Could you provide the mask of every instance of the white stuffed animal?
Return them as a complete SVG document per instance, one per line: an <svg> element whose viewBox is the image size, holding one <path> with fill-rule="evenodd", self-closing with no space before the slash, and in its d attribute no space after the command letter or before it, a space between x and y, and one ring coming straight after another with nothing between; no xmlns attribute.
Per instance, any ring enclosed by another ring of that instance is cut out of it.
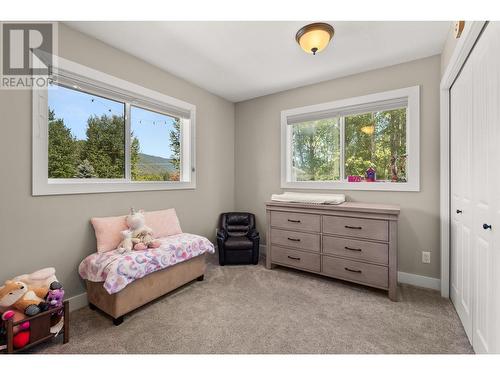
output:
<svg viewBox="0 0 500 375"><path fill-rule="evenodd" d="M51 267L41 269L30 274L25 274L18 276L13 279L15 281L20 281L25 283L30 286L39 288L42 287L49 287L53 281L58 281L55 274L56 272L55 268Z"/></svg>
<svg viewBox="0 0 500 375"><path fill-rule="evenodd" d="M153 234L153 230L145 225L144 210L136 211L132 208L129 214L126 219L128 227L132 234L132 241L134 250L144 250L148 248L157 248L160 246L160 242L154 239Z"/></svg>
<svg viewBox="0 0 500 375"><path fill-rule="evenodd" d="M118 249L120 253L122 253L130 251L133 249L134 245L132 241L132 231L130 230L125 230L121 232L123 239L117 249Z"/></svg>

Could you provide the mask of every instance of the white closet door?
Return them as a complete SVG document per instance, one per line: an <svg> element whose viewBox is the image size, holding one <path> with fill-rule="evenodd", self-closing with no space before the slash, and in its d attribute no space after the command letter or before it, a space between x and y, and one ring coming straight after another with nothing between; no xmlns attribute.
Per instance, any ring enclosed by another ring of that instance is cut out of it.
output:
<svg viewBox="0 0 500 375"><path fill-rule="evenodd" d="M499 171L500 163L500 22L491 22L488 27L492 35L491 47L492 59L494 66L494 73L490 79L493 86L492 98L490 102L491 116L490 124L492 131L490 142L490 150L495 154L491 159L493 171L493 185L490 192L492 196L492 222L493 228L492 232L493 238L493 265L492 282L493 290L492 297L494 300L492 304L493 308L491 327L492 333L491 343L492 349L490 352L500 354L500 169Z"/></svg>
<svg viewBox="0 0 500 375"><path fill-rule="evenodd" d="M473 226L474 286L473 337L472 341L476 353L489 353L497 351L498 331L498 291L500 287L498 274L500 273L498 231L500 230L499 211L500 181L498 177L500 169L498 153L500 141L499 135L500 119L499 113L500 99L499 91L500 87L500 53L500 29L498 23L490 23L486 28L475 47L471 56L473 69L473 150L474 209Z"/></svg>
<svg viewBox="0 0 500 375"><path fill-rule="evenodd" d="M472 64L466 64L452 87L450 95L451 129L451 140L450 144L451 160L451 232L451 266L450 295L469 339L472 343L472 324L473 304L472 293L473 289L472 278L473 267L472 260L472 224L473 214L472 199L473 195L472 188L472 123L473 119L472 74Z"/></svg>

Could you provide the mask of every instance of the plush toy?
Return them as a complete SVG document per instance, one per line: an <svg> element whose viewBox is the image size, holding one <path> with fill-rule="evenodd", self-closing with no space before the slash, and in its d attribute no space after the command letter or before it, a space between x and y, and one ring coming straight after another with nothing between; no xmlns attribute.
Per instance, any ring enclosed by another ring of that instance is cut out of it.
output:
<svg viewBox="0 0 500 375"><path fill-rule="evenodd" d="M47 268L41 269L30 274L26 274L18 276L13 279L15 281L20 281L32 287L48 288L52 283L57 281L55 274L55 268L51 267Z"/></svg>
<svg viewBox="0 0 500 375"><path fill-rule="evenodd" d="M61 287L60 289L53 289L49 290L46 298L46 302L50 309L63 307L64 291ZM56 313L51 314L51 333L58 334L61 328L62 328L62 324L60 324L63 318L64 312L62 308Z"/></svg>
<svg viewBox="0 0 500 375"><path fill-rule="evenodd" d="M118 249L121 253L132 250L134 246L132 239L132 231L130 230L125 230L121 232L122 234L123 239L119 246L118 245Z"/></svg>
<svg viewBox="0 0 500 375"><path fill-rule="evenodd" d="M28 285L20 281L7 280L4 285L0 287L0 306L4 308L13 308L18 310L29 316L32 316L37 314L46 308L46 305L44 299L48 292L48 288L38 287L28 287Z"/></svg>
<svg viewBox="0 0 500 375"><path fill-rule="evenodd" d="M2 314L1 319L4 321L12 320L14 323L25 319L26 315L16 310L8 310ZM14 335L21 331L28 330L30 327L30 323L31 322L27 321L13 327L13 331Z"/></svg>
<svg viewBox="0 0 500 375"><path fill-rule="evenodd" d="M61 288L57 289L53 289L49 290L49 291L46 298L46 302L49 306L49 309L61 307L63 306L64 292L65 291Z"/></svg>
<svg viewBox="0 0 500 375"><path fill-rule="evenodd" d="M145 225L145 218L143 214L143 209L137 212L132 208L129 214L126 219L127 224L132 234L131 240L134 245L134 250L144 250L148 248L158 248L160 245L159 241L154 239L152 229Z"/></svg>
<svg viewBox="0 0 500 375"><path fill-rule="evenodd" d="M27 345L29 343L30 339L30 331L23 331L16 334L13 338L13 347L16 349L20 349Z"/></svg>
<svg viewBox="0 0 500 375"><path fill-rule="evenodd" d="M19 324L13 327L13 345L15 349L19 349L23 347L29 343L30 338L30 334L29 330L30 326L30 321ZM15 322L22 320L27 316L18 311L12 310L8 310L3 313L1 317L3 321L12 320ZM5 349L7 343L6 340L7 333L4 325L2 325L2 329L0 333L1 348Z"/></svg>

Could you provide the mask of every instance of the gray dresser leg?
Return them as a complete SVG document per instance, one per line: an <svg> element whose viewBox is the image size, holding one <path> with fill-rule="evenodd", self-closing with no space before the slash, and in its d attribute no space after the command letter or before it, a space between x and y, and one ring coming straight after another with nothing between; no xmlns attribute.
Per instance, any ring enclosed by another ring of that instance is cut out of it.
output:
<svg viewBox="0 0 500 375"><path fill-rule="evenodd" d="M398 300L397 290L397 286L398 285L394 286L391 285L388 292L389 299L395 302L399 301Z"/></svg>

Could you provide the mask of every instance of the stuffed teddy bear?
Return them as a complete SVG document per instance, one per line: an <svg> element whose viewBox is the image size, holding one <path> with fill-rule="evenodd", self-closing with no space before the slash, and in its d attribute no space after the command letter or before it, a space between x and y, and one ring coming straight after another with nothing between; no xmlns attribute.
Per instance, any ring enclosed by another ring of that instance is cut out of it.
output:
<svg viewBox="0 0 500 375"><path fill-rule="evenodd" d="M131 239L134 246L134 250L144 250L148 248L157 248L160 246L160 242L154 239L152 229L145 225L145 218L142 210L137 212L132 208L129 214L126 219L127 224L132 234Z"/></svg>
<svg viewBox="0 0 500 375"><path fill-rule="evenodd" d="M130 251L133 249L134 245L132 241L132 231L130 230L125 230L121 232L122 234L123 239L117 249L118 249L120 253L124 253L125 252Z"/></svg>
<svg viewBox="0 0 500 375"><path fill-rule="evenodd" d="M20 281L7 280L4 285L0 287L0 307L7 308L13 308L18 310L29 316L33 316L46 309L46 305L44 299L48 292L48 288L38 287L28 287L28 285Z"/></svg>

